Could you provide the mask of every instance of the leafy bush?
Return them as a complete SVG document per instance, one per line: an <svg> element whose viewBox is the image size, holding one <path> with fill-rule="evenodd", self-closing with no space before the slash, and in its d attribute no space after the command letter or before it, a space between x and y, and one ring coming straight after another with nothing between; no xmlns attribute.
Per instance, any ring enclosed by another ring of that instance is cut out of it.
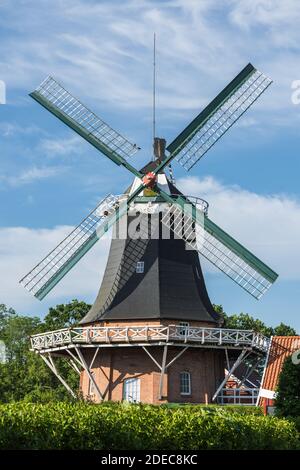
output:
<svg viewBox="0 0 300 470"><path fill-rule="evenodd" d="M224 406L211 404L207 405L201 404L177 403L168 403L160 406L162 407L172 409L185 407L183 408L187 409L197 411L202 408L205 412L210 413L226 414L231 413L236 413L244 415L252 415L261 416L263 415L263 411L261 407L248 406L238 405L228 405Z"/></svg>
<svg viewBox="0 0 300 470"><path fill-rule="evenodd" d="M236 412L217 411L212 406L210 411L203 407L179 407L171 409L152 405L135 405L111 403L100 405L80 403L57 403L39 404L20 402L0 405L0 449L101 449L105 450L124 449L164 450L229 449L299 449L299 436L293 422L273 417L242 415Z"/></svg>
<svg viewBox="0 0 300 470"><path fill-rule="evenodd" d="M292 418L291 419L294 423L299 433L300 433L300 416Z"/></svg>

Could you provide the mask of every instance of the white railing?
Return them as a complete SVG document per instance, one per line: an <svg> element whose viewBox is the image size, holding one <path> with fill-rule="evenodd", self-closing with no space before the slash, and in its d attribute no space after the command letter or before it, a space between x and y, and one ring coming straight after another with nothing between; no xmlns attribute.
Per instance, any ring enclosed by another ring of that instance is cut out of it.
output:
<svg viewBox="0 0 300 470"><path fill-rule="evenodd" d="M217 403L223 405L228 405L232 404L241 405L255 406L256 404L260 388L246 388L223 388L220 392L217 397Z"/></svg>
<svg viewBox="0 0 300 470"><path fill-rule="evenodd" d="M221 348L227 345L238 348L247 347L266 352L268 348L269 340L262 335L251 330L243 330L216 328L194 327L187 327L175 325L164 326L160 325L157 326L104 327L92 326L67 328L50 332L41 333L31 336L31 343L32 349L42 351L40 350L55 348L72 344L96 344L154 342L170 342L190 343L202 345L210 345Z"/></svg>

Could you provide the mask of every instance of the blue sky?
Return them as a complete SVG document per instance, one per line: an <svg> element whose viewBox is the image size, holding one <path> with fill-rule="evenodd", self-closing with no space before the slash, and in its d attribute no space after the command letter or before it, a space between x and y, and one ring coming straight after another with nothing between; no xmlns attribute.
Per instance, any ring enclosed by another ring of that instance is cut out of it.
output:
<svg viewBox="0 0 300 470"><path fill-rule="evenodd" d="M176 163L174 169L178 186L189 193L207 198L210 203L210 217L270 265L281 277L261 301L254 300L222 275L217 274L205 265L207 284L212 301L223 305L228 313L249 312L269 324L288 323L300 330L300 221L299 150L300 106L292 102L292 83L300 78L300 4L295 0L218 0L114 1L42 0L13 2L0 0L0 80L6 81L7 103L0 106L0 264L1 272L0 301L25 314L45 315L49 306L76 298L93 301L104 269L109 240L105 237L42 303L32 297L18 284L18 280L108 193L120 194L131 181L131 174L114 165L38 105L28 95L48 74L53 75L113 127L143 148L131 161L138 168L149 160L151 147L152 59L153 31L157 33L157 134L170 141L249 61L273 79L274 83L244 117L188 174Z"/></svg>

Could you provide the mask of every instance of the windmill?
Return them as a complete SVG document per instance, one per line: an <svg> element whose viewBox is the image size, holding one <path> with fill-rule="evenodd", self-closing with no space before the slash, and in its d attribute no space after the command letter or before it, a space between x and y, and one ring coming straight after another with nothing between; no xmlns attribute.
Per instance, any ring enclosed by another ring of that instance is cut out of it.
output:
<svg viewBox="0 0 300 470"><path fill-rule="evenodd" d="M166 148L164 139L154 138L155 159L139 171L132 165L130 158L140 149L113 129L71 94L50 75L30 96L117 165L125 167L135 178L130 189L120 196L108 194L70 234L25 276L20 283L41 301L109 229L138 209L148 217L149 213L157 213L161 225L170 231L177 240L192 252L188 261L196 274L192 281L202 285L200 295L208 326L217 319L207 296L200 266L194 255L199 253L256 299L260 299L278 277L274 271L208 217L207 203L201 199L184 196L165 175L165 171L175 159L189 172L238 120L270 85L273 81L249 63ZM117 270L109 260L107 269L113 282L104 279L98 298L82 324L90 324L100 321L124 318L119 310L110 317L104 316L123 288L120 303L124 302L124 297L139 289L145 303L145 296L150 299L152 293L148 290L141 291L140 280L132 284L131 280L139 273L144 275L144 269L148 244L144 239L129 241L127 235L125 245L117 250L122 260ZM81 364L96 389L100 400L103 394L93 377L80 348L76 344L75 349ZM49 353L49 349L43 347L45 339L33 338L33 345L54 372L52 360L44 355ZM166 349L164 349L159 391L160 398L163 390L163 376L166 366ZM182 332L190 335L190 330L176 324L176 338L182 340ZM124 316L128 319L128 308L135 309L136 304L131 300ZM244 349L233 367L238 366L246 353ZM180 319L181 312L163 317ZM167 242L157 252L168 249L172 242ZM146 349L148 356L158 365L157 359ZM135 332L129 337L127 325L127 341L139 334ZM207 335L202 330L202 345ZM185 283L177 274L176 282ZM170 274L173 269L170 261L168 269ZM228 345L233 341L229 333ZM244 342L239 339L236 347ZM219 333L219 345L223 333ZM216 334L209 331L207 336ZM190 319L198 319L191 314ZM95 330L92 335L95 340Z"/></svg>

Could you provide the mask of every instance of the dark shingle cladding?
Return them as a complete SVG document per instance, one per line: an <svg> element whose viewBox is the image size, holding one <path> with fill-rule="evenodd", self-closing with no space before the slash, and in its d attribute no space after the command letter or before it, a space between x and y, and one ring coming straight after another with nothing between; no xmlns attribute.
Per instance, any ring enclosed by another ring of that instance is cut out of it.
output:
<svg viewBox="0 0 300 470"><path fill-rule="evenodd" d="M184 241L176 239L160 239L138 240L113 238L111 244L107 265L98 295L88 314L82 319L81 324L103 321L116 320L171 319L185 321L198 321L220 323L220 316L215 312L208 296L197 251L186 250ZM144 273L136 273L136 261L144 261ZM171 193L175 193L175 188L169 183Z"/></svg>

